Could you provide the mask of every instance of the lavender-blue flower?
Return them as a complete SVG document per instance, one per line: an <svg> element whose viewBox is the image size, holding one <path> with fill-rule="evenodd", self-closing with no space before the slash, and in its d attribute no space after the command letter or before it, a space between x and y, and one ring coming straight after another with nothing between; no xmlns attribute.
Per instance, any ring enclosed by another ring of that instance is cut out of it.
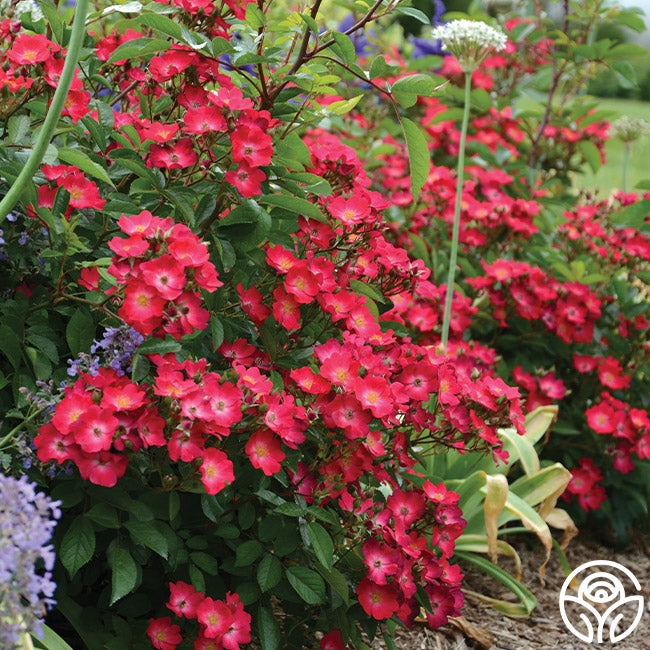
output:
<svg viewBox="0 0 650 650"><path fill-rule="evenodd" d="M0 564L0 649L13 650L18 647L21 631L25 630L40 636L42 632L42 619L47 611L54 603L53 597L56 587L51 575L55 559L53 547L48 543L60 514L59 505L44 494L36 491L36 486L28 481L26 476L17 479L10 476L0 475Z"/></svg>

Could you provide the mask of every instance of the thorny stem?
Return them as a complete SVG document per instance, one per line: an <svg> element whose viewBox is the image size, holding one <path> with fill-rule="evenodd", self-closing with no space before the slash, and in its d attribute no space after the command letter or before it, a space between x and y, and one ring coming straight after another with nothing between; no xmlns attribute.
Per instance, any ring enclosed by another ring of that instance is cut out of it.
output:
<svg viewBox="0 0 650 650"><path fill-rule="evenodd" d="M456 197L449 266L443 321L441 342L444 354L446 352L449 332L453 294L453 288L455 277L457 258L461 207L464 170L465 145L469 116L472 72L465 72L465 87L464 108L458 159Z"/></svg>
<svg viewBox="0 0 650 650"><path fill-rule="evenodd" d="M0 223L2 223L7 215L17 202L38 169L51 141L63 108L73 77L78 61L83 40L86 34L85 21L88 10L89 0L78 0L75 13L69 45L62 73L45 120L33 149L25 165L5 196L0 203Z"/></svg>

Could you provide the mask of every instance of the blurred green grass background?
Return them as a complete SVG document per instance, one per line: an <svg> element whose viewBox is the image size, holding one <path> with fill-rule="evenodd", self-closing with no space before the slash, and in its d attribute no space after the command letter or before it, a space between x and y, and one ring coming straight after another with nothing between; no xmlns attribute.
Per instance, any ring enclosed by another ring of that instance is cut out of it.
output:
<svg viewBox="0 0 650 650"><path fill-rule="evenodd" d="M575 175L575 183L578 188L592 190L597 189L600 196L606 196L614 189L622 189L622 171L624 151L624 145L620 140L612 138L605 145L606 164L601 167L595 175L587 165L582 174ZM633 144L627 174L627 191L634 191L635 185L641 180L650 180L650 134L641 138ZM608 98L600 98L599 103L599 109L616 111L621 116L626 116L643 119L650 123L650 102L630 99ZM618 118L612 118L612 122Z"/></svg>
<svg viewBox="0 0 650 650"><path fill-rule="evenodd" d="M622 171L624 151L624 145L620 140L612 138L605 144L606 163L594 174L591 168L586 164L581 173L575 175L574 180L576 188L592 191L597 190L600 197L606 197L614 190L622 190ZM633 145L627 173L627 192L634 191L637 182L650 179L650 134L637 140ZM650 102L632 99L610 98L597 98L589 97L590 100L597 101L599 110L615 111L618 115L613 115L609 121L613 122L620 117L625 116L643 119L650 123ZM540 104L527 97L522 97L517 100L517 108L524 109L531 108Z"/></svg>

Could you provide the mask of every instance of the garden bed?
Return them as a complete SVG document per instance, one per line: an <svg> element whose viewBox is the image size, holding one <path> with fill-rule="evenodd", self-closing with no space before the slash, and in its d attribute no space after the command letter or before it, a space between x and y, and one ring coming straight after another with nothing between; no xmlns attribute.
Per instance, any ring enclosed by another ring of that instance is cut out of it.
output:
<svg viewBox="0 0 650 650"><path fill-rule="evenodd" d="M483 645L461 630L458 625L449 624L434 632L423 625L416 625L412 632L398 631L396 645L399 650L473 650L490 647L496 650L585 650L595 645L582 643L567 630L562 621L558 607L558 597L564 578L556 556L552 556L547 568L544 588L539 584L538 569L543 557L541 547L532 548L523 542L514 545L522 558L523 582L536 596L539 604L528 619L508 618L472 596L468 596L463 611L464 618L473 628L465 628L480 634L485 641ZM647 538L637 537L628 549L617 551L605 546L582 534L570 544L566 554L572 568L596 558L616 561L631 569L637 577L644 591L647 609L650 596L650 549ZM622 642L598 644L598 648L622 650L645 650L650 647L650 628L642 622L633 634ZM464 583L467 589L507 599L507 592L499 593L498 587L485 575L469 568ZM378 640L372 646L373 650L384 649L385 645Z"/></svg>

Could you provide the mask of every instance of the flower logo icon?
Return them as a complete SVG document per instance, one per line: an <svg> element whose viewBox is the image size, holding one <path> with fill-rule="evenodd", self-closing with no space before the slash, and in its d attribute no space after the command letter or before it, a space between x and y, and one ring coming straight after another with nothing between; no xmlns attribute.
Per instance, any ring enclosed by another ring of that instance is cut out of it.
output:
<svg viewBox="0 0 650 650"><path fill-rule="evenodd" d="M643 614L644 598L640 595L641 587L634 574L621 564L606 560L596 560L582 564L569 575L563 584L559 598L559 607L562 618L569 631L581 640L588 643L618 642L628 637L637 627ZM566 593L575 578L581 582L576 595ZM626 586L637 592L626 596Z"/></svg>

